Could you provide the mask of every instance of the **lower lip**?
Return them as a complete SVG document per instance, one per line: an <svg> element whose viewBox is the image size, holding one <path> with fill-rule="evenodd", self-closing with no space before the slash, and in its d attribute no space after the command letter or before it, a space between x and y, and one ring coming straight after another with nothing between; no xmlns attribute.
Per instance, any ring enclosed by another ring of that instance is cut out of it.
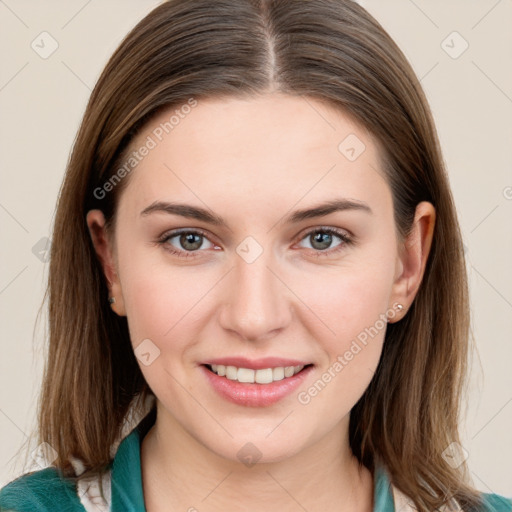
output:
<svg viewBox="0 0 512 512"><path fill-rule="evenodd" d="M201 365L201 369L208 379L213 388L224 398L236 404L251 407L263 407L271 405L277 402L292 393L304 380L309 373L313 370L313 366L308 366L294 376L267 384L249 383L243 383L223 377L219 376L211 371L205 366Z"/></svg>

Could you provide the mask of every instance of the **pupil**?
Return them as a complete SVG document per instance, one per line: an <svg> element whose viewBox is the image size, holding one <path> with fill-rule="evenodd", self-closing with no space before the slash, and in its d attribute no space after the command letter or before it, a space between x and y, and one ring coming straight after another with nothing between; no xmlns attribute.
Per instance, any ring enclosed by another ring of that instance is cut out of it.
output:
<svg viewBox="0 0 512 512"><path fill-rule="evenodd" d="M323 249L328 248L331 242L331 237L332 235L328 233L323 233L319 232L314 235L315 244L316 242L320 243L321 247L318 248Z"/></svg>
<svg viewBox="0 0 512 512"><path fill-rule="evenodd" d="M192 233L188 233L188 234L181 235L180 240L180 242L184 248L187 248L192 250L194 249L198 249L201 245L201 237L198 235ZM194 242L195 237L197 239L195 243ZM191 246L187 244L191 244L193 246Z"/></svg>

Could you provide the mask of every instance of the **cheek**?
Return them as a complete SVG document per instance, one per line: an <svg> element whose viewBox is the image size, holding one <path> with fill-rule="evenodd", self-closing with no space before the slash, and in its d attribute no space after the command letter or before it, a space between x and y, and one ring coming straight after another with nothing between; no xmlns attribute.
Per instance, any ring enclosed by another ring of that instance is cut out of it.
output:
<svg viewBox="0 0 512 512"><path fill-rule="evenodd" d="M386 316L390 289L390 280L384 272L384 267L375 268L373 272L361 272L354 266L351 271L338 278L335 284L332 279L320 284L326 284L330 281L331 287L323 293L310 294L311 303L316 300L315 312L322 321L315 329L315 338L323 350L325 358L315 380L298 391L297 400L309 414L326 419L326 426L332 427L349 412L366 390L372 379L380 359L387 326Z"/></svg>
<svg viewBox="0 0 512 512"><path fill-rule="evenodd" d="M190 367L183 364L186 357L188 362L193 360L192 353L200 337L195 335L194 325L205 312L201 308L201 299L205 297L212 284L205 282L191 269L174 269L167 267L137 265L132 257L130 273L123 281L123 292L131 341L142 373L147 383L163 403L174 404L184 411L188 410L187 397L183 392L179 383L188 382ZM148 365L142 357L144 353L150 353Z"/></svg>
<svg viewBox="0 0 512 512"><path fill-rule="evenodd" d="M132 341L136 345L138 340L146 338L154 339L156 343L160 344L171 338L179 341L179 333L192 322L199 312L201 308L194 307L206 294L211 286L206 283L201 285L191 272L175 272L170 274L154 271L150 273L142 273L128 281L123 287L123 297L125 297L126 310ZM179 347L173 340L173 347Z"/></svg>
<svg viewBox="0 0 512 512"><path fill-rule="evenodd" d="M155 258L155 251L161 250L156 248L139 248L133 246L126 249L125 254L130 254L127 258L119 257L119 264L123 296L132 343L135 347L144 339L150 339L161 348L166 341L173 338L172 351L180 348L179 340L183 338L180 334L200 312L200 303L214 283L200 277L201 273L194 267L174 267L163 258Z"/></svg>
<svg viewBox="0 0 512 512"><path fill-rule="evenodd" d="M323 331L323 340L329 340L330 350L344 350L346 344L363 332L376 324L382 331L381 319L388 309L394 274L394 261L392 252L390 257L380 259L360 256L349 258L339 267L317 272L313 275L306 272L294 279L296 293L313 315L318 323L317 332Z"/></svg>
<svg viewBox="0 0 512 512"><path fill-rule="evenodd" d="M308 411L335 422L348 413L364 392L372 379L380 359L387 326L386 314L388 310L390 294L394 276L394 256L393 247L388 247L389 257L375 258L372 254L387 254L382 248L379 252L370 251L353 258L347 257L343 266L332 271L329 275L320 273L309 283L314 282L314 286L304 284L308 281L303 278L302 290L298 293L315 314L315 324L310 324L310 328L324 353L325 358L315 381L299 391L298 400ZM333 410L337 411L336 415L331 414Z"/></svg>

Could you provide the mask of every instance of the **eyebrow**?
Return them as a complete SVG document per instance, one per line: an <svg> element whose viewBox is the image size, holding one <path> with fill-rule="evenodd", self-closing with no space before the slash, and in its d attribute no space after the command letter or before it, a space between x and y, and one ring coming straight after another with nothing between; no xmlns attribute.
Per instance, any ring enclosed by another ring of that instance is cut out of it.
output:
<svg viewBox="0 0 512 512"><path fill-rule="evenodd" d="M284 219L284 223L294 224L309 219L325 216L340 211L357 210L372 214L372 210L365 202L357 200L344 198L339 198L324 202L310 208L295 211ZM141 216L146 216L155 212L171 214L193 219L217 226L227 227L227 222L221 217L204 208L180 203L159 201L155 201L141 212Z"/></svg>

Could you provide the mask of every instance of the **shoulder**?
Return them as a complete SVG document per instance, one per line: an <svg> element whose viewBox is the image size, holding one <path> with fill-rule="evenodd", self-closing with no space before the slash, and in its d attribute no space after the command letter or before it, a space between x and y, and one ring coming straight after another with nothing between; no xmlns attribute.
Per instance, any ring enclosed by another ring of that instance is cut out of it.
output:
<svg viewBox="0 0 512 512"><path fill-rule="evenodd" d="M5 512L48 512L52 511L67 512L84 511L77 494L75 485L73 481L62 477L61 473L54 467L49 467L44 469L27 473L15 479L0 489L0 511Z"/></svg>
<svg viewBox="0 0 512 512"><path fill-rule="evenodd" d="M496 494L482 493L482 497L484 501L482 512L512 512L512 499Z"/></svg>

